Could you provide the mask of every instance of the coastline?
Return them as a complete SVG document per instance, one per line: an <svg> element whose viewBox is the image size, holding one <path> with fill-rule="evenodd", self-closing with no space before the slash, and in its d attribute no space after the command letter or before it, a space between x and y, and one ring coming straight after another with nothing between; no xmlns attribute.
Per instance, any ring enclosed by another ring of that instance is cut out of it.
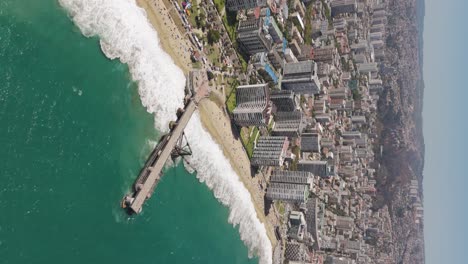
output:
<svg viewBox="0 0 468 264"><path fill-rule="evenodd" d="M157 31L159 39L159 43L165 52L168 53L176 65L186 74L189 72L191 63L190 58L190 52L187 50L190 45L188 41L180 36L180 33L171 17L169 16L169 12L164 4L163 0L136 0L137 5L144 9L148 20L156 31Z"/></svg>
<svg viewBox="0 0 468 264"><path fill-rule="evenodd" d="M199 105L199 110L201 121L203 126L219 146L227 159L243 184L250 194L252 202L257 213L257 217L265 226L266 231L273 248L276 246L277 242L274 232L273 222L279 221L272 212L265 216L264 201L263 197L264 191L259 186L260 177L253 177L250 167L250 161L239 138L235 138L232 131L230 118L220 106L210 100L202 100ZM176 65L181 68L186 75L191 68L190 52L187 50L190 45L187 39L181 38L181 34L175 22L170 17L169 12L176 9L168 10L164 0L136 0L137 4L145 10L148 19L152 26L158 33L160 44L164 51L170 55Z"/></svg>

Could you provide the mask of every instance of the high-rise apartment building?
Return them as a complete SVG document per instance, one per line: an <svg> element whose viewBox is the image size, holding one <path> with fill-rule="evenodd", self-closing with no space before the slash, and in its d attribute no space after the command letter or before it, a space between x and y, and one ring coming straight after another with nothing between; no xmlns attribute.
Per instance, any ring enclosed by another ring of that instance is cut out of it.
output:
<svg viewBox="0 0 468 264"><path fill-rule="evenodd" d="M236 91L236 101L237 105L233 112L233 118L236 124L240 126L266 126L269 120L271 111L271 105L269 97L269 91L268 84L256 84L254 85L249 85L239 86Z"/></svg>
<svg viewBox="0 0 468 264"><path fill-rule="evenodd" d="M308 95L318 94L321 90L321 88L317 74L317 65L315 62L308 60L310 61L304 61L293 63L286 63L284 67L282 80L281 85L284 90L289 90L299 94L310 94Z"/></svg>
<svg viewBox="0 0 468 264"><path fill-rule="evenodd" d="M248 9L258 7L262 7L267 5L267 1L265 0L226 0L226 9L228 9L230 11L237 11L243 9Z"/></svg>

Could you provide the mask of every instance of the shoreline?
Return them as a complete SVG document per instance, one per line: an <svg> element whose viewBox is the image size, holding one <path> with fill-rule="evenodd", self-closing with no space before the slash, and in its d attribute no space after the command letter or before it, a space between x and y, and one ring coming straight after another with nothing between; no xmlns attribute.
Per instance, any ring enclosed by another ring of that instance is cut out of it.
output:
<svg viewBox="0 0 468 264"><path fill-rule="evenodd" d="M262 179L255 177L251 174L251 170L250 161L239 138L234 137L231 126L231 121L223 109L211 100L202 100L199 104L199 108L200 118L203 126L211 136L221 149L246 189L248 190L259 220L264 226L273 249L277 243L273 225L278 220L273 213L265 214L263 197L264 191L259 187L259 183ZM160 44L164 51L170 55L176 65L186 74L188 73L191 68L190 52L184 53L191 45L186 38L181 38L181 34L175 22L170 17L169 11L163 0L136 0L138 6L144 9L148 20L151 24L158 34ZM186 50L176 48L179 47L184 47L185 44ZM165 23L170 25L167 27L161 26Z"/></svg>
<svg viewBox="0 0 468 264"><path fill-rule="evenodd" d="M171 17L169 16L169 12L162 0L135 0L138 6L145 10L146 16L148 20L156 31L159 39L159 43L165 52L170 55L175 64L186 74L188 73L191 68L190 53L188 50L190 44L186 39L182 38L178 29Z"/></svg>

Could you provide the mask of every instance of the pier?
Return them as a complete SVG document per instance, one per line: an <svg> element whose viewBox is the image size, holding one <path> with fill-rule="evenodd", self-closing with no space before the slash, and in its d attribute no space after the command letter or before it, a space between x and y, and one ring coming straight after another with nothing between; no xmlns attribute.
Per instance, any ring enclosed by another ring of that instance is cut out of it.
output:
<svg viewBox="0 0 468 264"><path fill-rule="evenodd" d="M208 95L207 83L208 83L206 71L191 71L187 77L185 104L184 108L177 111L177 121L170 123L170 132L164 135L149 156L137 179L133 185L133 190L123 198L121 206L131 213L141 213L144 202L149 199L160 180L162 176L162 171L167 160L170 156L174 160L175 158L188 155L191 155L191 150L184 133L184 130L190 119L197 108L198 102Z"/></svg>
<svg viewBox="0 0 468 264"><path fill-rule="evenodd" d="M183 110L179 109L178 114L178 121L171 123L171 129L169 133L163 136L158 144L152 152L141 171L133 187L133 193L126 195L122 203L122 207L128 209L130 213L140 213L145 200L149 198L153 192L161 178L163 169L166 162L169 157L175 158L179 156L190 155L191 153L190 147L186 141L184 143L184 130L197 106L197 101L193 98L188 100L188 102Z"/></svg>

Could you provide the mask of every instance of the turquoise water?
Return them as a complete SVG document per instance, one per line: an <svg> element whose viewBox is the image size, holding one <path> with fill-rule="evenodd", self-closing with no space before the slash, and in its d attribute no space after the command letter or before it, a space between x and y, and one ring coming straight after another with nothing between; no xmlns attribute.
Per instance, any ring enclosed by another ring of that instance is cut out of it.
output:
<svg viewBox="0 0 468 264"><path fill-rule="evenodd" d="M100 51L98 39L85 39L54 0L2 0L0 4L0 255L1 263L235 263L257 263L247 258L247 249L240 239L238 231L227 223L228 209L219 204L205 185L201 184L180 166L167 171L151 200L145 205L142 215L128 218L119 207L119 202L132 183L150 150L150 140L155 141L158 135L153 126L153 117L142 108L135 84L131 81L126 65L106 59Z"/></svg>

